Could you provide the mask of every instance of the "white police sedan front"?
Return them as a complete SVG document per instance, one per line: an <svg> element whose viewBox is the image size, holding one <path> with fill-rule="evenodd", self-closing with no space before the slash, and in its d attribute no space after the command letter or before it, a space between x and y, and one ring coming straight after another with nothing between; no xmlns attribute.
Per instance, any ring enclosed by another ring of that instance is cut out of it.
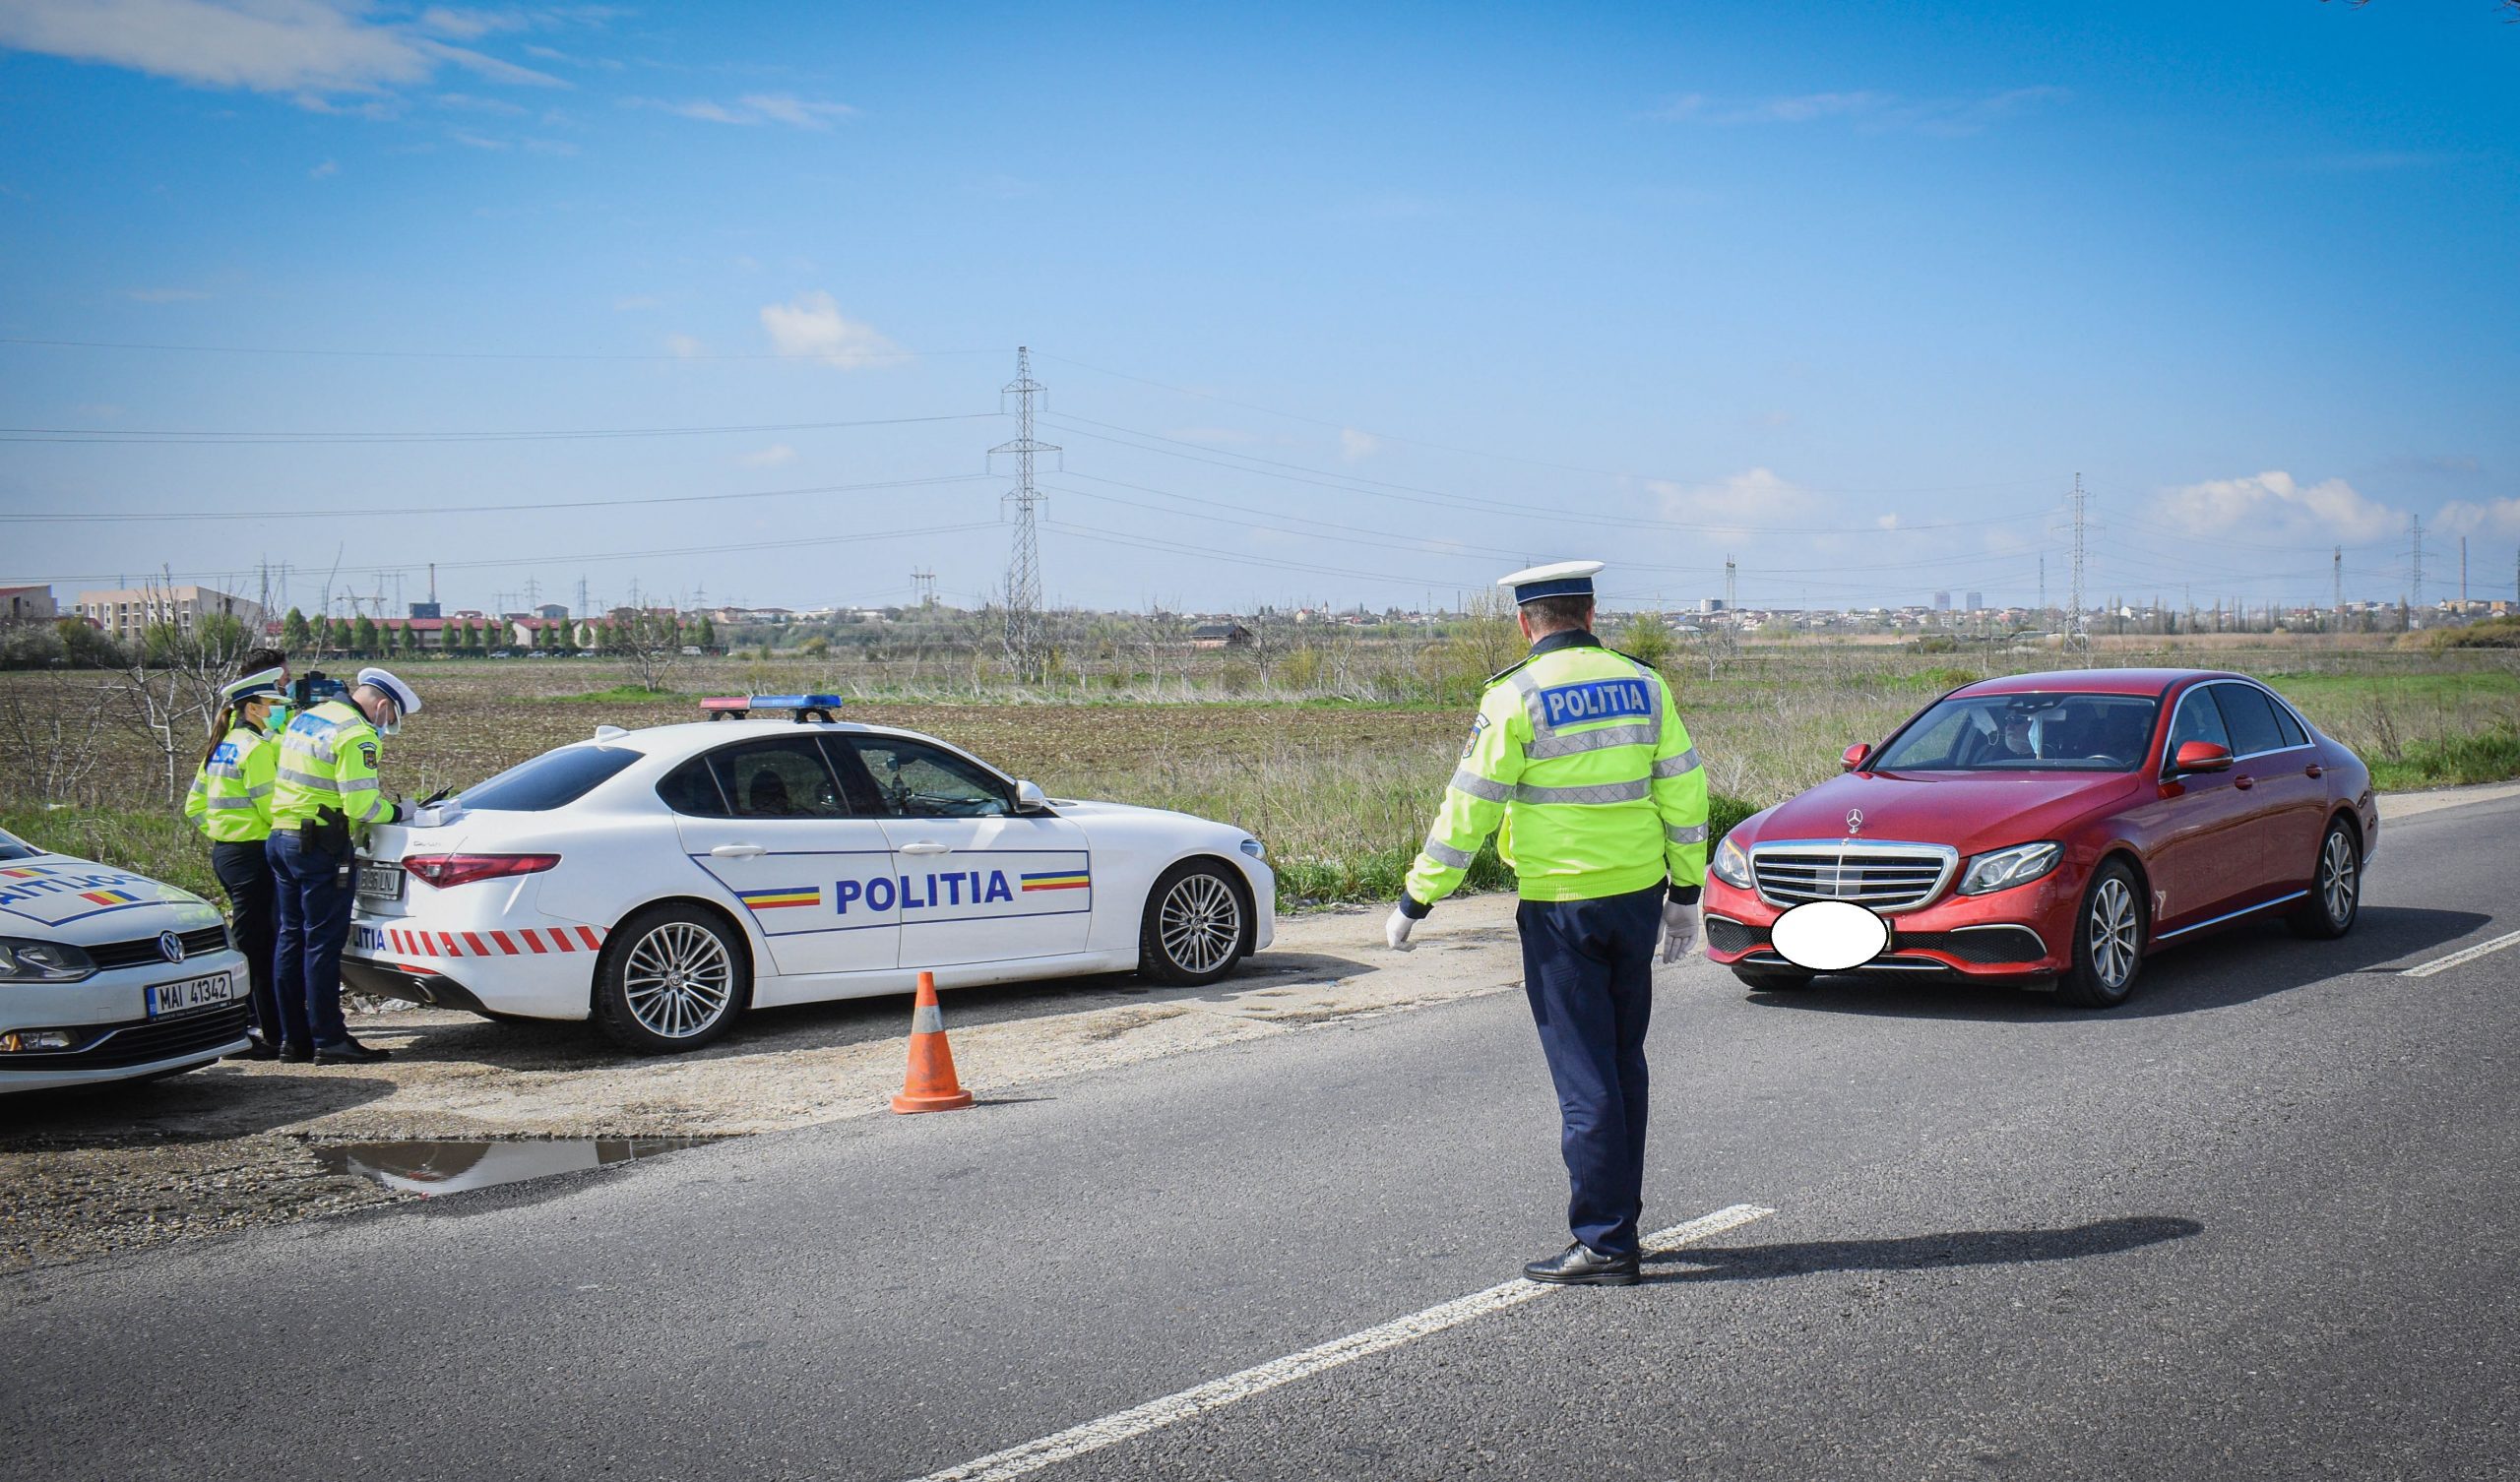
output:
<svg viewBox="0 0 2520 1482"><path fill-rule="evenodd" d="M189 1070L248 1047L249 985L244 960L232 948L220 910L195 895L131 872L50 852L0 831L0 1092L72 1086L155 1077Z"/></svg>
<svg viewBox="0 0 2520 1482"><path fill-rule="evenodd" d="M746 1009L901 992L929 970L942 988L1130 968L1175 985L1213 982L1271 940L1276 887L1259 842L1239 829L1175 813L1109 803L1054 801L947 743L910 731L836 721L837 698L795 695L706 701L713 720L630 731L612 727L520 765L403 825L377 828L363 857L344 978L350 989L505 1017L593 1020L617 1043L647 1053L690 1050L718 1038Z"/></svg>

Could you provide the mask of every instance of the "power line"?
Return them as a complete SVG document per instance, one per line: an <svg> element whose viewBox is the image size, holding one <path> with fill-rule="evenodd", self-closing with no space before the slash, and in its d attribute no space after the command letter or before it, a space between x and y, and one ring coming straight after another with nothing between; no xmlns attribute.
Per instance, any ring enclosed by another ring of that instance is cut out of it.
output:
<svg viewBox="0 0 2520 1482"><path fill-rule="evenodd" d="M502 432L366 432L362 431L246 432L83 428L0 428L0 442L156 446L163 445L249 446L423 444L629 439L678 436L746 435L993 419L1005 415L1001 411L836 421L640 428L525 430Z"/></svg>
<svg viewBox="0 0 2520 1482"><path fill-rule="evenodd" d="M353 509L198 512L0 515L3 524L199 522L346 519L364 523L396 518L437 518L449 515L483 513L512 514L587 509L709 503L805 495L857 492L984 481L988 474L958 474L903 479L710 494L639 497L581 501L543 502L523 498L495 504L457 506L418 506L396 509L361 507Z"/></svg>
<svg viewBox="0 0 2520 1482"><path fill-rule="evenodd" d="M338 358L514 361L801 361L878 363L902 360L999 353L982 349L917 350L896 347L881 350L780 352L586 352L454 351L112 341L0 336L0 343L33 347Z"/></svg>

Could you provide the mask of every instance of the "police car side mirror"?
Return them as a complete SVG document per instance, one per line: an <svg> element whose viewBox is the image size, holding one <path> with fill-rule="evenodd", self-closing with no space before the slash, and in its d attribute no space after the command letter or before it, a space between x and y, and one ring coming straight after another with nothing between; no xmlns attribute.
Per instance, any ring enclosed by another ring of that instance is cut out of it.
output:
<svg viewBox="0 0 2520 1482"><path fill-rule="evenodd" d="M1016 785L1016 811L1020 814L1048 812L1049 802L1043 790L1037 784L1028 780L1019 780Z"/></svg>

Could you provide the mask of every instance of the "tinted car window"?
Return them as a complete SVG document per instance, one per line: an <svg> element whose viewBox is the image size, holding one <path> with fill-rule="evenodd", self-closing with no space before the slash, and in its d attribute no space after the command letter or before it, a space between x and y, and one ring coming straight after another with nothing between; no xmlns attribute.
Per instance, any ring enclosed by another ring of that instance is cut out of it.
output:
<svg viewBox="0 0 2520 1482"><path fill-rule="evenodd" d="M836 777L813 735L744 743L722 748L708 755L711 771L735 818L843 818L850 816Z"/></svg>
<svg viewBox="0 0 2520 1482"><path fill-rule="evenodd" d="M2180 745L2193 741L2201 741L2233 750L2228 730L2209 689L2191 690L2181 701L2165 753L2165 763L2174 760Z"/></svg>
<svg viewBox="0 0 2520 1482"><path fill-rule="evenodd" d="M2220 684L2212 687L2212 697L2219 707L2232 738L2232 751L2238 756L2280 749L2286 745L2267 698L2252 687L2238 684Z"/></svg>
<svg viewBox="0 0 2520 1482"><path fill-rule="evenodd" d="M676 813L706 817L728 817L729 808L709 765L710 759L704 756L691 759L677 768L658 784L659 797Z"/></svg>
<svg viewBox="0 0 2520 1482"><path fill-rule="evenodd" d="M888 815L903 817L987 817L1013 813L1012 796L1001 778L965 759L937 747L898 737L856 736L849 740L871 778L877 796Z"/></svg>
<svg viewBox="0 0 2520 1482"><path fill-rule="evenodd" d="M2147 749L2158 705L2151 697L2096 694L1996 694L1946 698L1903 730L1872 765L1878 771L2127 771L2139 766Z"/></svg>
<svg viewBox="0 0 2520 1482"><path fill-rule="evenodd" d="M4 831L0 831L0 860L32 857L43 851L37 849Z"/></svg>
<svg viewBox="0 0 2520 1482"><path fill-rule="evenodd" d="M566 806L641 759L643 754L623 746L588 744L561 749L530 760L459 794L459 800L468 811L545 811Z"/></svg>
<svg viewBox="0 0 2520 1482"><path fill-rule="evenodd" d="M2287 747L2306 745L2308 740L2301 723L2285 705L2278 703L2271 708Z"/></svg>

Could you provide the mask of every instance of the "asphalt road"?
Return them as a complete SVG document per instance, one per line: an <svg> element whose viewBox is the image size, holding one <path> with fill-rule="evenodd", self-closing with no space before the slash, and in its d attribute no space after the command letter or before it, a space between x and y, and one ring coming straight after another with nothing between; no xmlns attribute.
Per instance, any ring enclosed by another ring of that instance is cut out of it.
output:
<svg viewBox="0 0 2520 1482"><path fill-rule="evenodd" d="M2094 1016L2032 998L1894 982L1752 996L1701 960L1670 972L1658 1003L1649 1228L1748 1202L1776 1211L1655 1264L1645 1286L1548 1293L1047 1467L1038 1477L2508 1477L2520 1452L2519 948L2417 979L2393 971L2520 928L2520 798L2439 810L2389 826L2356 933L2331 945L2246 928L2155 959L2134 1004ZM0 1296L0 1473L32 1478L921 1477L1489 1287L1563 1241L1553 1105L1522 1002L1504 994L1072 1079L966 1113L809 1127L589 1175L8 1277Z"/></svg>

